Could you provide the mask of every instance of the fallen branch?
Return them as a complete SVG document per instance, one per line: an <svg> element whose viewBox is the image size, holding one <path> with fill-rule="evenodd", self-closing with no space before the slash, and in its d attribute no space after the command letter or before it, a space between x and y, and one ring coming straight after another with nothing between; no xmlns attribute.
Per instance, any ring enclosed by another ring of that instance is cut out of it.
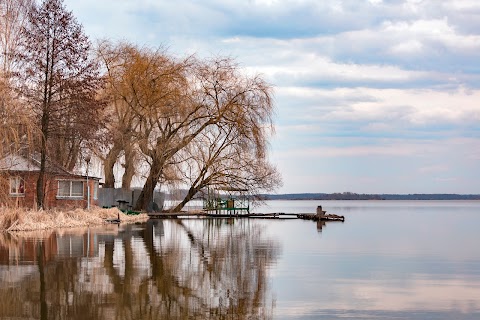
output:
<svg viewBox="0 0 480 320"><path fill-rule="evenodd" d="M6 229L7 232L11 231L12 230L13 230L18 223L19 219L16 220L11 224L9 228Z"/></svg>

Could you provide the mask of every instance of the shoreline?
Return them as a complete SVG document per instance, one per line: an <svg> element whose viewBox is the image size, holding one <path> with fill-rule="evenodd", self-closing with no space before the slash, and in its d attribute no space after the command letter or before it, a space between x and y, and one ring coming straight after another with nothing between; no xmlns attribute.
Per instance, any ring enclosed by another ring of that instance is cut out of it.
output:
<svg viewBox="0 0 480 320"><path fill-rule="evenodd" d="M13 232L34 231L83 227L97 226L111 224L107 221L120 218L120 224L127 223L146 222L150 217L145 213L134 215L127 215L115 208L106 209L95 207L88 211L83 209L61 210L30 210L23 208L18 208L0 207L0 232Z"/></svg>

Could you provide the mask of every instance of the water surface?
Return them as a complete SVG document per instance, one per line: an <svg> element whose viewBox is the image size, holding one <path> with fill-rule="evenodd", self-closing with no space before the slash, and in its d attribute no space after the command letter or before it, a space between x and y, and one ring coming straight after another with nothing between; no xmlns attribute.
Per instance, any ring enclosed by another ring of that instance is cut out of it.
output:
<svg viewBox="0 0 480 320"><path fill-rule="evenodd" d="M0 235L0 318L71 319L480 319L480 232L480 202L470 201L272 201L255 212L314 212L318 204L329 212L345 216L347 221L319 224L311 221L289 220L192 219L188 220L157 220L142 224L123 226L111 225L97 228Z"/></svg>
<svg viewBox="0 0 480 320"><path fill-rule="evenodd" d="M292 235L282 241L283 254L272 276L272 291L277 293L276 319L480 319L480 252L477 245L480 241L480 202L456 201L321 201L279 201L270 203L271 209L285 208L285 212L303 212L318 203L329 212L346 216L346 223L327 223L318 234L309 228L304 221L295 221L275 227L277 234Z"/></svg>

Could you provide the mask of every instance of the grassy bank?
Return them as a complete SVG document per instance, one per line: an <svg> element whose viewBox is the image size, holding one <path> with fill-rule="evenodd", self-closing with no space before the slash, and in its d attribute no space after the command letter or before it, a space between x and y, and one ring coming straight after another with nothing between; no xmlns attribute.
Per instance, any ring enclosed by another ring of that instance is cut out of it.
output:
<svg viewBox="0 0 480 320"><path fill-rule="evenodd" d="M84 227L104 224L106 219L115 219L119 216L121 223L138 222L145 221L149 218L147 214L131 215L127 215L114 208L108 209L94 208L89 211L78 209L68 211L50 210L45 211L41 210L27 210L23 208L16 208L0 207L0 231L25 231L42 230L62 228Z"/></svg>

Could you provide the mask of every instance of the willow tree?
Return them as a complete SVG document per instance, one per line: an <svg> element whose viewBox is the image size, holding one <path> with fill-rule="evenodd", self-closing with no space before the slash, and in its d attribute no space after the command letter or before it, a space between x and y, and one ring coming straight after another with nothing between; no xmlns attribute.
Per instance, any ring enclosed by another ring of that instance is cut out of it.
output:
<svg viewBox="0 0 480 320"><path fill-rule="evenodd" d="M105 157L105 174L110 186L113 186L113 167L123 153L126 168L132 164L128 150L133 150L142 155L146 169L144 173L145 182L136 204L135 209L146 210L152 201L153 193L159 182L170 180L172 176L178 177L171 168L178 167L177 162L196 139L221 127L229 126L235 129L235 136L230 137L237 146L241 146L255 157L264 161L268 136L265 129L272 126L271 118L273 111L270 86L259 76L249 77L243 75L238 67L232 60L221 58L204 61L200 61L191 57L181 60L168 55L165 51L142 48L127 44L114 45L104 42L100 47L100 55L108 72L106 89L111 99L110 107L113 123L109 126L112 139ZM272 177L276 174L271 166L268 170ZM243 167L252 166L252 162Z"/></svg>
<svg viewBox="0 0 480 320"><path fill-rule="evenodd" d="M217 127L210 128L195 138L180 154L181 161L178 161L178 167L177 171L181 176L181 183L187 186L188 190L183 200L169 211L178 212L199 193L210 187L220 190L242 190L242 193L253 197L261 193L273 191L282 184L280 174L273 165L269 163L265 152L260 155L256 151L257 145L249 138L248 133L244 135L237 131L235 126L223 124Z"/></svg>
<svg viewBox="0 0 480 320"><path fill-rule="evenodd" d="M11 74L13 70L15 56L18 51L18 46L21 40L22 35L21 31L32 2L31 0L1 0L0 3L0 120L0 159L7 154L16 152L21 142L23 134L23 129L28 122L23 109L20 105L13 90L11 80Z"/></svg>
<svg viewBox="0 0 480 320"><path fill-rule="evenodd" d="M250 77L243 74L238 66L231 59L219 58L203 61L199 61L190 69L187 77L188 87L181 90L187 94L178 98L156 115L155 125L146 137L142 151L149 156L154 165L150 167L150 171L137 204L137 209L145 209L151 200L153 190L161 177L167 165L171 165L179 155L181 151L185 150L196 138L205 137L207 132L219 132L222 128L231 127L234 134L225 140L217 140L214 134L211 141L203 139L207 148L214 144L214 150L218 143L225 142L225 148L220 150L220 154L234 144L244 150L249 149L250 157L244 157L251 160L255 157L263 161L266 156L266 148L268 141L265 129L271 127L272 123L273 105L271 95L271 87L259 76ZM237 178L244 177L236 181L225 179L225 183L232 183L242 184L252 190L257 188L261 184L254 185L252 179L255 174L247 174L254 164L253 160L245 163L241 158L246 155L240 152L239 156L235 156L235 161L213 161L226 158L214 158L208 165L207 171L218 173L235 172ZM266 184L275 185L279 183L278 175L272 167L264 166L261 171L259 166L256 174L263 174L264 169L268 168L269 174L262 176ZM193 148L192 159L199 154L201 149ZM277 177L268 182L264 177ZM220 163L226 167L220 168ZM229 174L233 178L235 174Z"/></svg>
<svg viewBox="0 0 480 320"><path fill-rule="evenodd" d="M138 156L139 150L136 141L136 131L139 124L138 101L135 97L138 89L144 85L142 84L132 88L131 85L137 82L136 72L145 68L145 64L148 59L147 50L141 49L127 43L114 44L108 41L101 41L97 49L97 54L105 70L106 84L104 95L108 97L108 104L106 108L108 119L105 126L105 142L97 152L103 163L105 179L104 187L114 188L115 181L114 167L123 156L124 173L122 179L122 188L126 189L130 188L132 179L137 170Z"/></svg>
<svg viewBox="0 0 480 320"><path fill-rule="evenodd" d="M169 209L174 212L178 211L199 192L209 187L219 189L242 190L246 194L254 196L260 193L273 191L282 184L280 174L273 165L268 162L267 151L268 140L274 130L271 114L272 110L265 103L268 95L258 97L258 90L269 88L259 77L248 78L236 73L236 69L227 68L218 74L204 71L203 75L208 77L212 76L227 79L235 84L227 87L233 88L248 87L252 89L251 93L246 93L237 98L238 104L231 107L231 112L226 113L224 117L216 124L207 128L193 139L191 143L180 152L177 162L182 183L188 187L188 193L176 207ZM227 90L216 90L214 85L209 87L208 84L219 84L219 80L210 78L203 87L204 93L208 95L214 104L219 105L226 100ZM222 86L226 86L225 79Z"/></svg>
<svg viewBox="0 0 480 320"><path fill-rule="evenodd" d="M16 53L18 53L19 47L22 41L22 29L27 19L28 13L33 3L33 0L0 0L0 64L3 77L8 79L15 70Z"/></svg>
<svg viewBox="0 0 480 320"><path fill-rule="evenodd" d="M127 44L120 44L116 46L108 43L101 43L99 52L108 74L107 78L108 82L106 89L111 99L109 110L112 117L113 123L109 125L109 132L112 139L105 157L104 168L107 185L114 186L113 168L119 157L123 152L126 170L132 166L129 150L137 150L141 153L148 168L145 183L137 204L137 209L146 209L151 201L154 188L170 166L169 162L176 153L191 141L193 135L189 130L194 130L196 124L205 116L205 112L200 112L201 106L193 106L189 101L190 86L188 78L191 74L193 59L182 60L178 61L161 50L154 50L147 48L140 48Z"/></svg>
<svg viewBox="0 0 480 320"><path fill-rule="evenodd" d="M109 126L109 132L112 136L112 140L106 153L104 164L105 175L108 179L109 185L113 187L113 166L123 152L125 163L125 171L128 175L133 164L132 156L135 152L140 153L148 167L148 171L144 189L140 196L139 205L141 209L145 209L152 199L153 191L172 156L186 144L179 141L187 137L181 137L185 132L184 128L188 127L199 114L193 110L187 108L188 86L188 77L191 61L187 59L178 61L161 50L154 50L147 48L140 48L127 44L120 44L116 46L108 43L102 43L99 52L108 72L106 89L111 99L109 110L113 121ZM123 182L128 182L129 176ZM150 196L144 195L150 192Z"/></svg>
<svg viewBox="0 0 480 320"><path fill-rule="evenodd" d="M9 177L4 170L8 170L11 163L1 160L9 155L18 153L20 151L29 151L33 138L37 132L34 124L32 123L28 113L21 101L17 97L14 91L6 79L0 77L0 190L5 192L0 192L0 202L7 203L13 198L8 197L9 193Z"/></svg>
<svg viewBox="0 0 480 320"><path fill-rule="evenodd" d="M34 5L28 14L28 18L23 30L23 41L17 58L22 64L20 76L22 85L20 89L23 96L30 106L41 133L39 145L40 159L40 172L37 183L37 203L39 207L44 207L45 172L47 155L57 143L51 143L56 140L68 139L72 142L77 142L87 138L96 131L101 105L96 98L96 94L102 83L100 78L98 65L90 56L90 43L81 26L76 20L72 13L66 10L62 0L46 0L38 5ZM66 151L57 149L57 154ZM71 155L70 161L75 155Z"/></svg>

